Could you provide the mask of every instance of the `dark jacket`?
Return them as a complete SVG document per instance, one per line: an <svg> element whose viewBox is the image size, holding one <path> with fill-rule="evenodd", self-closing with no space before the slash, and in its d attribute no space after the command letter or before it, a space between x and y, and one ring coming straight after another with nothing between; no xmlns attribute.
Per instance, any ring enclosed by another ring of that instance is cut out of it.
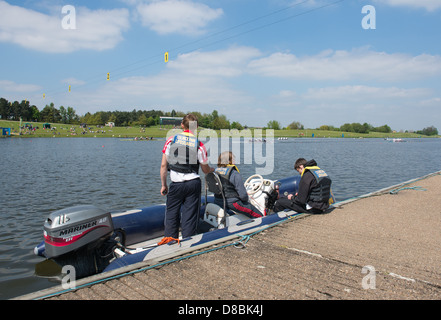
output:
<svg viewBox="0 0 441 320"><path fill-rule="evenodd" d="M224 168L217 168L215 173L218 173L222 180L224 187L224 192L226 193L227 203L231 205L239 200L246 202L248 201L248 195L244 185L242 177L235 166L229 166L228 170L227 170L225 175L221 174ZM226 181L224 180L229 179Z"/></svg>
<svg viewBox="0 0 441 320"><path fill-rule="evenodd" d="M306 204L315 209L324 210L328 209L329 205L330 189L331 180L328 176L327 179L323 179L319 182L315 175L310 170L306 169L305 170L302 177L299 183L298 193L293 202L305 208L306 208ZM305 168L318 166L317 165L316 161L312 159L305 164ZM311 196L312 194L316 196L316 198L318 194L321 201L314 200Z"/></svg>

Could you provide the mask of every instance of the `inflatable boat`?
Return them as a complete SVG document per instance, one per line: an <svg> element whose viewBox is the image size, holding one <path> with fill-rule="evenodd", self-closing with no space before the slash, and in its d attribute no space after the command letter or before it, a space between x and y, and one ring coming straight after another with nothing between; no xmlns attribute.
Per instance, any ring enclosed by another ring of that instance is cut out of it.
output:
<svg viewBox="0 0 441 320"><path fill-rule="evenodd" d="M268 180L259 175L250 176L245 182L250 201L265 212L265 216L258 218L251 218L214 204L214 194L221 194L221 183L219 177L212 173L206 176L205 185L205 194L201 195L200 217L197 235L162 245L157 244L163 238L165 210L165 204L120 212L113 212L91 205L75 206L52 212L44 222L44 240L34 248L34 254L55 262L59 267L70 266L75 267L75 275L78 279L147 261L162 261L224 242L231 241L258 231L289 218L298 213L291 211L274 213L272 210L279 195L297 192L300 175L278 180Z"/></svg>

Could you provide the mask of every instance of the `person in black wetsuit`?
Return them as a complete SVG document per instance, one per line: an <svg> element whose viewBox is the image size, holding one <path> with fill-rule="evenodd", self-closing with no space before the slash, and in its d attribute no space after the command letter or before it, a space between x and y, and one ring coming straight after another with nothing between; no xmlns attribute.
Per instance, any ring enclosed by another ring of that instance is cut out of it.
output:
<svg viewBox="0 0 441 320"><path fill-rule="evenodd" d="M332 199L331 186L332 181L325 171L319 168L315 160L306 161L304 158L298 158L293 168L301 174L298 191L297 195L289 194L285 197L282 197L276 201L274 211L277 212L287 209L295 211L299 213L324 213L329 207L331 197Z"/></svg>

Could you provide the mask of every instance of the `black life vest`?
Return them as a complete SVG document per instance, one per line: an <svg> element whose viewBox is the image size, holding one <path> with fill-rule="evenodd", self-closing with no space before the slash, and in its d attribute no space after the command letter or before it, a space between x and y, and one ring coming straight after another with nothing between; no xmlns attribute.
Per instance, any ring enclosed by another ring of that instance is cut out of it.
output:
<svg viewBox="0 0 441 320"><path fill-rule="evenodd" d="M174 137L170 144L170 151L167 157L168 166L168 170L171 170L182 173L198 173L199 169L198 154L199 141L194 135L188 132L183 132L174 136Z"/></svg>
<svg viewBox="0 0 441 320"><path fill-rule="evenodd" d="M302 177L307 170L311 172L316 180L317 186L311 189L310 193L309 200L315 202L323 202L328 203L331 197L331 185L332 181L328 175L325 171L316 166L306 167L302 173Z"/></svg>
<svg viewBox="0 0 441 320"><path fill-rule="evenodd" d="M233 171L235 170L239 171L236 166L232 165L228 165L227 167L219 167L215 169L216 174L219 176L221 181L224 194L226 198L239 198L239 195L235 188L234 184L231 183L230 178Z"/></svg>

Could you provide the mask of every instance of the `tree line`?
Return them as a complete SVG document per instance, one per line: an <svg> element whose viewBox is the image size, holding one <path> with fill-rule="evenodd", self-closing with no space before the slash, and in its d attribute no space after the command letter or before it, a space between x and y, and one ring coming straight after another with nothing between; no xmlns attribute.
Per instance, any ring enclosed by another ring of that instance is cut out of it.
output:
<svg viewBox="0 0 441 320"><path fill-rule="evenodd" d="M367 123L362 124L358 123L345 123L339 127L335 127L331 125L323 125L316 129L318 130L350 132L368 134L369 132L392 133L393 131L390 126L386 125L375 127ZM268 121L267 127L276 130L288 129L292 129L303 130L304 126L299 122L293 122L285 128L282 128L279 121L274 120ZM430 136L434 135L438 135L438 131L436 127L432 126L416 131L414 133Z"/></svg>
<svg viewBox="0 0 441 320"><path fill-rule="evenodd" d="M323 125L315 129L319 130L334 131L339 131L359 133L379 132L386 133L391 133L392 129L388 125L384 125L379 127L375 127L367 123L362 124L358 123L345 123L339 127L335 127L331 125ZM283 129L278 121L274 120L268 122L267 126L272 129L279 130ZM299 122L293 122L284 129L294 129L303 130L304 126Z"/></svg>
<svg viewBox="0 0 441 320"><path fill-rule="evenodd" d="M61 106L57 109L53 103L48 104L40 111L35 105L31 105L27 100L11 102L4 98L0 98L0 119L31 122L41 122L71 124L104 125L109 122L113 122L117 126L134 126L138 125L146 127L154 126L160 124L160 117L184 117L186 113L178 111L165 112L158 110L150 110L114 111L100 111L93 113L88 112L81 116L77 114L74 108ZM225 115L220 115L216 109L211 113L191 112L198 117L199 125L204 128L219 129L236 129L241 130L245 127L237 122L230 122Z"/></svg>
<svg viewBox="0 0 441 320"><path fill-rule="evenodd" d="M35 105L31 105L28 100L10 102L4 98L0 98L0 119L7 120L18 120L28 121L71 124L104 125L109 122L113 122L117 126L133 126L137 125L147 127L158 125L160 124L160 117L181 117L186 116L184 112L177 111L165 112L158 110L154 110L110 111L99 111L92 114L89 112L82 116L78 116L74 108L61 106L57 109L52 102L40 111ZM231 123L225 115L220 115L216 109L211 113L191 112L198 117L199 126L216 130L223 129L236 129L241 130L248 127L235 121ZM384 133L391 133L392 129L387 125L375 127L367 123L362 124L358 123L345 123L339 127L335 127L330 125L322 125L317 130L339 131L359 133L379 132ZM287 129L298 130L304 130L304 125L297 121L294 121L284 128L277 120L272 120L267 123L267 128L277 130ZM437 128L431 126L415 132L417 133L430 136L439 134Z"/></svg>

